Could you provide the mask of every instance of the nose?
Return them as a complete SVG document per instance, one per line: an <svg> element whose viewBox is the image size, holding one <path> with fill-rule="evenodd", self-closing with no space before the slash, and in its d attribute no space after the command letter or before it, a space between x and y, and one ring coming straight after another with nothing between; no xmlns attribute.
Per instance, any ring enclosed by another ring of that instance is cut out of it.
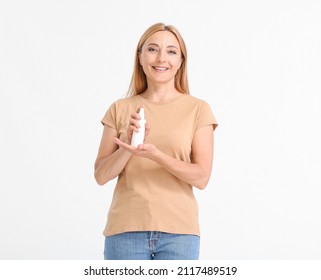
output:
<svg viewBox="0 0 321 280"><path fill-rule="evenodd" d="M164 63L166 62L166 55L163 51L159 51L158 53L157 62Z"/></svg>

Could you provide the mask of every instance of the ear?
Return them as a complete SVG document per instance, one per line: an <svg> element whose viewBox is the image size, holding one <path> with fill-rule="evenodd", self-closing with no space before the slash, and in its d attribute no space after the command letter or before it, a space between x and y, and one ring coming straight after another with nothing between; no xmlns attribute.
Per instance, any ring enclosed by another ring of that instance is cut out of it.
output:
<svg viewBox="0 0 321 280"><path fill-rule="evenodd" d="M178 70L180 68L183 61L183 57L181 57L178 67Z"/></svg>
<svg viewBox="0 0 321 280"><path fill-rule="evenodd" d="M142 66L142 63L141 52L142 51L138 50L138 54L136 55L138 55L138 59L141 66Z"/></svg>

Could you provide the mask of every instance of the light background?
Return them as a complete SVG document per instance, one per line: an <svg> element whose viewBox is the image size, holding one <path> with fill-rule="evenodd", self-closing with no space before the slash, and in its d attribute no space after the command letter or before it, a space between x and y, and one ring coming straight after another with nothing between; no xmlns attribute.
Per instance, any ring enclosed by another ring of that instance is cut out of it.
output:
<svg viewBox="0 0 321 280"><path fill-rule="evenodd" d="M99 187L93 178L93 167L103 127L100 120L111 103L125 94L132 74L135 47L144 30L158 21L178 27L186 42L189 56L188 64L190 88L193 95L209 102L220 125L215 132L215 155L212 177L205 191L195 191L199 203L201 231L201 259L321 259L321 188L320 162L321 54L321 22L319 1L288 1L284 0L256 1L165 0L161 1L86 1L82 0L48 1L0 1L0 120L1 129L0 148L0 259L102 259L104 239L102 233L115 182Z"/></svg>

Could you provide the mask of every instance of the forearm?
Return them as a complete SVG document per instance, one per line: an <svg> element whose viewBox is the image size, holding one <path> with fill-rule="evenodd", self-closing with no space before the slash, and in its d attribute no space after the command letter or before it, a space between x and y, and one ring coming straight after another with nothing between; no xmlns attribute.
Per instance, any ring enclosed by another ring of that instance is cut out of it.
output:
<svg viewBox="0 0 321 280"><path fill-rule="evenodd" d="M187 183L200 189L204 189L209 181L212 167L213 155L213 133L212 126L209 125L198 129L195 133L192 145L192 149L193 159L191 163L182 161L171 156L157 149L155 145L146 143L138 146L138 148L135 148L119 139L115 138L115 143L135 156L139 156L147 158L157 163L169 172L178 178Z"/></svg>
<svg viewBox="0 0 321 280"><path fill-rule="evenodd" d="M199 189L204 189L209 181L210 175L210 171L207 170L209 169L204 167L200 164L192 163L185 162L174 158L158 150L153 157L149 158L161 165L165 169L172 174L185 182Z"/></svg>
<svg viewBox="0 0 321 280"><path fill-rule="evenodd" d="M95 178L97 182L99 185L103 185L116 177L121 173L128 161L131 156L131 153L126 150L122 148L119 148L112 154L110 156L99 159L95 166Z"/></svg>

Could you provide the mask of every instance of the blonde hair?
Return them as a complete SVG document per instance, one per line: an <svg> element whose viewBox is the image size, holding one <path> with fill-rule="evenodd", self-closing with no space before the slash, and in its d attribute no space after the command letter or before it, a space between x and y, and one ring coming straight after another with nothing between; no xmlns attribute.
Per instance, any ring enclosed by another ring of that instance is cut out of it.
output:
<svg viewBox="0 0 321 280"><path fill-rule="evenodd" d="M141 94L147 89L147 81L146 76L140 63L139 62L139 55L146 40L153 34L159 31L168 31L175 35L179 43L181 51L182 56L182 60L181 65L177 72L175 76L175 89L184 94L189 94L189 89L187 75L187 52L185 44L183 38L175 27L171 25L166 25L162 23L157 23L148 28L144 33L140 39L136 49L133 73L127 95L128 97Z"/></svg>

